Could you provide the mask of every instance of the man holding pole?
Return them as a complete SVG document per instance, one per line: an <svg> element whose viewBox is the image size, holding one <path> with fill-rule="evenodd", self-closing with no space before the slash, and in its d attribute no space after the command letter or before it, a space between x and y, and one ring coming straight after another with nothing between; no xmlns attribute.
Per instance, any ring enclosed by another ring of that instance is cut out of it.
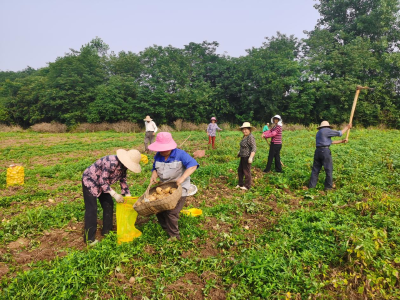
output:
<svg viewBox="0 0 400 300"><path fill-rule="evenodd" d="M328 121L323 121L317 129L319 129L316 135L316 147L310 182L308 188L315 188L318 180L319 173L323 165L326 174L325 185L325 190L331 190L333 187L333 179L332 175L333 171L333 166L330 148L329 148L331 144L347 143L347 139L332 141L331 138L335 136L341 136L348 130L353 127L351 123L347 125L340 131L331 130L332 126L330 126Z"/></svg>

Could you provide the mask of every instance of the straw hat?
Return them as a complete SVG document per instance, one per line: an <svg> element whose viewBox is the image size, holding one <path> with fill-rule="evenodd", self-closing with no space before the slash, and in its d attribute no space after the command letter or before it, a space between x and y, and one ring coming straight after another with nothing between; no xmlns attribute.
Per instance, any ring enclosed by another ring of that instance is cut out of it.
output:
<svg viewBox="0 0 400 300"><path fill-rule="evenodd" d="M141 159L141 155L139 151L137 150L131 150L127 151L123 149L118 149L116 153L119 160L126 168L135 173L140 173L141 171L141 167L139 163Z"/></svg>
<svg viewBox="0 0 400 300"><path fill-rule="evenodd" d="M178 147L176 143L173 139L171 133L167 132L159 132L156 137L156 141L148 146L148 150L159 152L172 150Z"/></svg>
<svg viewBox="0 0 400 300"><path fill-rule="evenodd" d="M319 129L324 127L327 127L332 128L332 127L329 123L328 121L322 121L319 127L316 128Z"/></svg>
<svg viewBox="0 0 400 300"><path fill-rule="evenodd" d="M152 121L152 120L148 114L145 119L142 120L146 121Z"/></svg>
<svg viewBox="0 0 400 300"><path fill-rule="evenodd" d="M240 126L238 130L240 131L244 128L248 128L252 130L252 131L255 130L256 130L256 128L252 126L251 126L250 122L244 122L242 126L241 127Z"/></svg>

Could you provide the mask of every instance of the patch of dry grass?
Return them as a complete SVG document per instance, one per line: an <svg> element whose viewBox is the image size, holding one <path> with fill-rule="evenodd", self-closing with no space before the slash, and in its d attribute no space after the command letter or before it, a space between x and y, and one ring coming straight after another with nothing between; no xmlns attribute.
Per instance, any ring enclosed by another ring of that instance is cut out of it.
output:
<svg viewBox="0 0 400 300"><path fill-rule="evenodd" d="M65 133L67 130L67 126L64 124L58 123L56 122L48 123L42 122L44 123L39 123L34 125L30 127L33 131L37 132L46 133Z"/></svg>

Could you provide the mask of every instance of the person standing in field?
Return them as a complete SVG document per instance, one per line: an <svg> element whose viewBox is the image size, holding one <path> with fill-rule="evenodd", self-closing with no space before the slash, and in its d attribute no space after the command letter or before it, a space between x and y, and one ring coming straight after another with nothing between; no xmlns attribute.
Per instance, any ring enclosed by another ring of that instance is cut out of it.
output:
<svg viewBox="0 0 400 300"><path fill-rule="evenodd" d="M215 149L215 145L216 133L217 130L222 131L222 129L218 127L217 123L217 119L214 117L211 118L211 124L210 122L207 128L207 132L209 139L208 145L212 144L212 148Z"/></svg>
<svg viewBox="0 0 400 300"><path fill-rule="evenodd" d="M333 171L333 165L330 148L330 144L335 144L346 143L347 139L332 141L331 138L337 136L341 136L348 130L353 127L351 123L347 125L340 131L332 130L330 125L328 121L323 121L317 129L318 129L316 136L316 149L314 154L314 158L311 176L308 188L315 188L317 184L319 173L323 165L326 174L325 183L325 190L331 190L333 187L333 179L332 175Z"/></svg>
<svg viewBox="0 0 400 300"><path fill-rule="evenodd" d="M82 185L85 208L85 224L84 241L93 244L97 243L95 236L97 229L97 198L99 200L103 210L103 222L102 235L106 235L112 230L113 222L113 202L112 197L119 203L124 202L123 195L130 196L130 192L126 181L127 175L127 170L137 173L142 172L139 163L141 159L141 153L137 150L131 150L127 151L123 149L118 149L115 155L106 156L99 159L85 170L82 177ZM120 181L121 191L120 195L109 186L118 181Z"/></svg>
<svg viewBox="0 0 400 300"><path fill-rule="evenodd" d="M238 170L238 185L235 187L244 190L249 190L252 184L251 169L251 165L253 162L256 151L256 144L255 139L251 132L256 129L248 122L244 122L242 126L238 130L242 131L243 137L240 143L240 150L237 155L240 159Z"/></svg>
<svg viewBox="0 0 400 300"><path fill-rule="evenodd" d="M145 122L145 139L144 137L145 152L148 153L149 151L148 149L148 145L152 143L155 135L158 129L155 123L150 117L148 114L144 120Z"/></svg>
<svg viewBox="0 0 400 300"><path fill-rule="evenodd" d="M282 120L279 115L275 115L275 116L271 118L271 122L275 125L269 130L263 132L262 137L266 139L271 138L270 148L269 153L268 160L266 168L262 171L266 173L271 171L272 162L275 158L275 168L276 172L282 173L282 165L280 159L280 153L282 146Z"/></svg>
<svg viewBox="0 0 400 300"><path fill-rule="evenodd" d="M270 130L269 129L269 123L267 123L263 128L263 132Z"/></svg>
<svg viewBox="0 0 400 300"><path fill-rule="evenodd" d="M154 158L151 180L149 181L153 184L157 182L157 178L160 178L161 182L175 180L177 185L182 185L182 195L174 209L160 212L156 216L161 227L166 231L169 236L169 241L180 240L180 234L178 224L179 214L185 203L190 185L190 176L199 166L196 160L183 150L177 148L177 144L173 139L171 133L167 132L161 132L156 136L156 141L149 146L149 150L157 152Z"/></svg>

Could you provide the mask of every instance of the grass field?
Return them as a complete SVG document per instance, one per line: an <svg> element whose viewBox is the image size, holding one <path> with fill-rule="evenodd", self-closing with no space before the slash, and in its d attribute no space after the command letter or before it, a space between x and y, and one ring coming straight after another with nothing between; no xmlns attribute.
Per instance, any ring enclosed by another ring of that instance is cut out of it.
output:
<svg viewBox="0 0 400 300"><path fill-rule="evenodd" d="M217 139L218 150L206 150L206 157L197 160L201 166L192 176L192 182L198 186L198 194L187 199L186 206L201 208L204 214L197 218L182 216L180 220L181 242L167 243L167 236L156 221L155 216L138 218L137 227L144 234L132 242L117 246L115 234L109 235L93 248L86 247L82 241L84 208L80 179L83 171L98 158L114 153L119 148L143 150L143 134L129 134L109 132L65 134L13 133L0 133L0 242L0 290L0 299L283 299L400 299L399 269L400 258L400 131L352 130L348 144L333 145L334 179L337 189L326 194L323 190L324 174L321 174L317 189L305 190L310 175L315 142L315 131L285 132L281 157L285 165L283 174L262 174L268 154L267 143L260 138L260 133L255 133L258 149L252 170L254 185L250 192L236 190L240 132L223 132ZM173 136L179 145L191 134L181 148L191 153L198 149L207 149L206 133L174 132ZM148 163L140 174L127 173L132 195L141 195L148 185L151 167ZM6 187L6 168L13 163L21 163L25 168L25 186ZM101 209L99 209L99 229L101 225Z"/></svg>

